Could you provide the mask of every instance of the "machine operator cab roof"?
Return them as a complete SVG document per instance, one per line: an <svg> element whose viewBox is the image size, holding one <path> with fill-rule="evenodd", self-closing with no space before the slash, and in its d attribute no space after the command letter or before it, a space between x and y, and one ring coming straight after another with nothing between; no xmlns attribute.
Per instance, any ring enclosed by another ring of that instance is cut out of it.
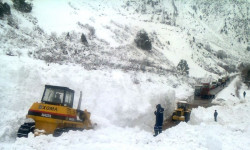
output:
<svg viewBox="0 0 250 150"><path fill-rule="evenodd" d="M56 86L49 85L45 85L45 88L41 102L47 104L52 104L56 105L65 106L72 108L73 106L74 94L74 90L72 90L66 87Z"/></svg>

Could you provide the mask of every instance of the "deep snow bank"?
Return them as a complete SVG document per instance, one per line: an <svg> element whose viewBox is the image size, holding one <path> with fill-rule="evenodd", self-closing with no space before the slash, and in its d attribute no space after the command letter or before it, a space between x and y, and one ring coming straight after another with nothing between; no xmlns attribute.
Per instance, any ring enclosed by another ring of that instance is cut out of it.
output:
<svg viewBox="0 0 250 150"><path fill-rule="evenodd" d="M0 84L5 86L0 86L1 114L6 114L0 121L0 127L2 130L0 131L1 141L10 140L15 138L17 129L23 122L28 110L32 103L40 101L44 88L45 84L64 86L74 89L76 93L75 95L74 108L76 108L80 91L83 91L83 100L81 108L86 109L91 112L92 121L98 124L98 127L105 127L111 124L123 127L128 126L132 127L137 126L142 129L147 130L151 130L154 124L155 118L153 113L155 110L155 105L161 103L164 108L167 108L165 112L165 117L171 114L175 106L175 92L172 88L167 86L172 80L168 81L164 76L160 76L144 73L145 74L129 72L125 73L118 70L110 70L104 71L98 70L92 71L88 71L81 67L76 65L71 65L45 64L44 62L24 57L19 58L0 55L1 60L0 65L1 70L0 79Z"/></svg>

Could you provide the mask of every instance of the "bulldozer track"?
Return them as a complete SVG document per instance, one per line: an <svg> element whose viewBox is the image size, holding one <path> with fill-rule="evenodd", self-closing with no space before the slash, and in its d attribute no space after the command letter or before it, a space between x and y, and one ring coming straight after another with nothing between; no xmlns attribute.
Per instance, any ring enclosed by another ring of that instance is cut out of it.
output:
<svg viewBox="0 0 250 150"><path fill-rule="evenodd" d="M17 137L20 137L18 138L22 137L26 137L27 138L29 133L32 132L33 134L35 127L35 123L33 122L29 122L27 123L23 123L25 124L21 125L17 133Z"/></svg>

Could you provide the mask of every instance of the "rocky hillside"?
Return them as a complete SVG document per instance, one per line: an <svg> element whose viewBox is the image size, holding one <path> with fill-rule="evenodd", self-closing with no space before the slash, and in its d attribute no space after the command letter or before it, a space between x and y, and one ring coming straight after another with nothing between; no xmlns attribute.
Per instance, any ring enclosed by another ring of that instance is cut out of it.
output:
<svg viewBox="0 0 250 150"><path fill-rule="evenodd" d="M201 78L210 74L216 77L224 74L236 71L239 64L248 62L250 57L249 51L247 51L247 44L249 41L249 4L248 0L236 1L229 0L215 1L206 0L201 2L197 0L190 1L174 0L143 0L137 1L129 0L79 1L50 2L46 1L41 2L37 0L27 1L32 4L32 9L30 13L23 12L14 7L15 1L5 0L1 2L9 4L11 11L10 15L6 14L2 17L0 22L2 39L0 47L2 55L17 56L21 57L26 56L44 60L48 63L54 62L61 64L73 63L80 64L87 70L112 69L120 69L124 71L136 71L149 72L162 75L171 74L179 74L177 68L178 63L182 60L186 61L189 68L189 77ZM138 34L143 31L148 36L151 48L143 51L142 47L135 42L138 37Z"/></svg>

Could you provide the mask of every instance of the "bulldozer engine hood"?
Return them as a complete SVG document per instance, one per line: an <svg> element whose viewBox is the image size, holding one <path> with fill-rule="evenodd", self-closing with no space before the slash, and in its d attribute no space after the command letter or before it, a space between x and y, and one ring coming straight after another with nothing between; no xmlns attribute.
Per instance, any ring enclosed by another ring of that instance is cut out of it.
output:
<svg viewBox="0 0 250 150"><path fill-rule="evenodd" d="M72 109L68 107L62 106L53 105L38 103L34 103L31 107L28 112L28 115L34 116L38 116L43 117L56 119L65 120L76 121L77 117L77 115L76 110Z"/></svg>

